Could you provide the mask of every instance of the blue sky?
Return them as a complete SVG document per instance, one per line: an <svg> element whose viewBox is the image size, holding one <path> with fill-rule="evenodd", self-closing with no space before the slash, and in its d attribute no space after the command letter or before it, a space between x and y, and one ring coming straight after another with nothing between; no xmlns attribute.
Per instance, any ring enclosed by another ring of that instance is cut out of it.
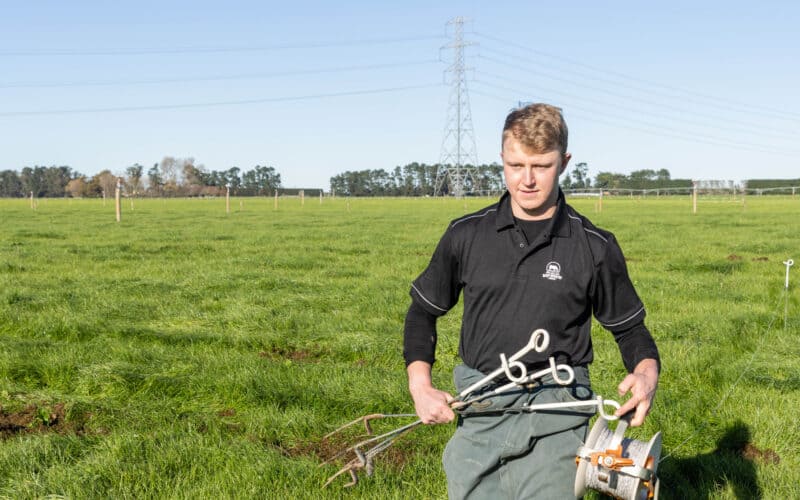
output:
<svg viewBox="0 0 800 500"><path fill-rule="evenodd" d="M478 162L499 161L499 135L505 115L518 101L544 101L563 107L570 130L570 148L575 162L587 162L592 176L601 171L625 173L644 168L669 169L674 178L733 180L800 177L800 44L795 30L800 22L800 6L792 2L579 2L308 2L289 2L153 2L4 2L0 19L0 170L37 165L67 165L89 176L105 168L118 173L135 162L149 167L165 156L191 157L210 170L275 166L287 187L328 187L330 177L346 170L392 168L415 161L435 164L441 156L449 92L444 75L449 59L447 21L459 15L470 19L465 26L467 80Z"/></svg>

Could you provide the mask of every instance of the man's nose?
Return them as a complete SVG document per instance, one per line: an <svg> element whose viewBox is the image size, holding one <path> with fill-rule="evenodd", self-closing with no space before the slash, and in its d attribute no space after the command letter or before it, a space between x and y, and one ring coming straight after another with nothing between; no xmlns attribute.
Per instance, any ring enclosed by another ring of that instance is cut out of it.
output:
<svg viewBox="0 0 800 500"><path fill-rule="evenodd" d="M531 185L535 183L535 179L533 171L533 169L527 168L525 170L524 177L524 181L526 185Z"/></svg>

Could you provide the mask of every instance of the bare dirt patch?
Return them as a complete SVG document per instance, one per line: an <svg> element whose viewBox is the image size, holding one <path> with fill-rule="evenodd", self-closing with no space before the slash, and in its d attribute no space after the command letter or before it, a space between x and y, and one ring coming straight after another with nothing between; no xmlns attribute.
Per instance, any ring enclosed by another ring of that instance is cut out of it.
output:
<svg viewBox="0 0 800 500"><path fill-rule="evenodd" d="M265 350L258 352L259 357L277 360L286 360L295 361L314 362L318 361L328 354L327 350L318 346L313 346L309 348L304 348L294 349L290 347L279 346L275 346Z"/></svg>
<svg viewBox="0 0 800 500"><path fill-rule="evenodd" d="M742 257L738 255L734 254L731 254L727 256L727 260L732 261L738 261L742 260Z"/></svg>
<svg viewBox="0 0 800 500"><path fill-rule="evenodd" d="M360 441L368 439L376 434L369 436L362 432L358 434L346 432L317 440L306 440L290 443L286 443L279 439L267 443L267 445L276 449L287 458L310 457L315 459L322 463L329 461L331 466L341 466L357 457L354 451L342 452ZM412 441L399 437L393 445L375 456L374 461L377 469L383 466L395 469L401 468L410 461L414 454ZM365 452L377 443L372 443L360 449Z"/></svg>
<svg viewBox="0 0 800 500"><path fill-rule="evenodd" d="M764 256L760 256L758 257L754 257L752 260L752 261L757 262L765 262L769 261L768 257Z"/></svg>
<svg viewBox="0 0 800 500"><path fill-rule="evenodd" d="M66 416L65 403L48 404L41 403L39 404L31 404L18 411L8 411L0 408L0 439L7 439L20 434L52 433L59 434L75 434L82 435L85 431L84 424L89 415L83 421L73 422L68 422Z"/></svg>
<svg viewBox="0 0 800 500"><path fill-rule="evenodd" d="M742 457L749 460L758 460L768 464L776 464L780 463L780 457L774 450L770 449L761 450L751 443L746 443L741 451Z"/></svg>

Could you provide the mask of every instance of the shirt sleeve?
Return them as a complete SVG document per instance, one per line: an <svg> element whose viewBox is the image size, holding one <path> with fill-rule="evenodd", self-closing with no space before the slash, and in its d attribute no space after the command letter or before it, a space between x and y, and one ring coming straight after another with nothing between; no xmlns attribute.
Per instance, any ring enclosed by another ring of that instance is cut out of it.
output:
<svg viewBox="0 0 800 500"><path fill-rule="evenodd" d="M428 362L432 366L435 361L435 350L437 339L436 323L437 317L429 313L420 305L416 301L412 301L406 316L404 330L404 348L403 353L406 366L417 360Z"/></svg>
<svg viewBox="0 0 800 500"><path fill-rule="evenodd" d="M644 321L642 321L623 329L614 329L612 332L617 343L622 356L623 362L629 374L632 373L638 363L645 359L655 359L658 365L658 371L661 372L661 365L659 353L656 345L649 331L645 326Z"/></svg>
<svg viewBox="0 0 800 500"><path fill-rule="evenodd" d="M613 235L609 235L605 245L603 257L598 263L595 269L595 273L592 298L594 315L600 324L609 330L624 330L644 320L645 314L645 309L629 277L623 254Z"/></svg>
<svg viewBox="0 0 800 500"><path fill-rule="evenodd" d="M629 374L642 359L651 358L657 360L660 372L661 365L657 347L644 322L646 311L630 279L623 254L614 236L609 235L604 254L596 269L593 299L594 314L600 324L612 332L617 343L625 366Z"/></svg>
<svg viewBox="0 0 800 500"><path fill-rule="evenodd" d="M417 279L412 283L410 292L412 299L431 315L438 317L443 315L457 304L462 285L460 281L459 270L460 266L458 256L453 250L453 241L454 237L452 227L445 232L439 242L427 267Z"/></svg>

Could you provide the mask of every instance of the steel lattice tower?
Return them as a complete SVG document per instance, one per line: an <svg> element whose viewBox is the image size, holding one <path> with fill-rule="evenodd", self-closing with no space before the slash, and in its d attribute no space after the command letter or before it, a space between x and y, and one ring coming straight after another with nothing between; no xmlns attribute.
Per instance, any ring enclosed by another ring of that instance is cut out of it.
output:
<svg viewBox="0 0 800 500"><path fill-rule="evenodd" d="M464 17L457 17L446 23L453 28L453 41L441 48L446 49L453 49L453 63L444 71L452 86L448 102L447 121L443 137L440 160L435 185L435 195L443 194L446 185L450 188L446 191L451 195L459 197L463 196L466 190L470 191L477 190L477 178L476 174L477 156L465 75L464 48L472 43L464 41L463 34ZM467 178L471 181L469 185L465 186Z"/></svg>

